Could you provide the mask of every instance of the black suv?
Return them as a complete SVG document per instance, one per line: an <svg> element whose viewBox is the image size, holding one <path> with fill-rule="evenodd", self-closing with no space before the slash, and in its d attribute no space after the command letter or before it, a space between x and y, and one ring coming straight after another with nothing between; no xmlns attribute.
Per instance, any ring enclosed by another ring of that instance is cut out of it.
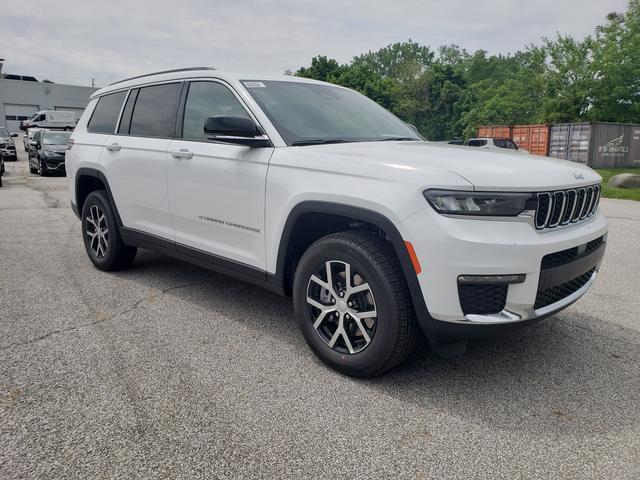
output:
<svg viewBox="0 0 640 480"><path fill-rule="evenodd" d="M0 154L4 161L16 161L17 159L15 144L13 138L19 136L16 134L10 134L8 130L4 127L0 127Z"/></svg>
<svg viewBox="0 0 640 480"><path fill-rule="evenodd" d="M29 167L31 174L39 173L42 177L54 172L65 173L65 160L67 145L71 132L67 132L46 130L40 130L34 135L33 139L30 143L30 147L33 149L29 157Z"/></svg>

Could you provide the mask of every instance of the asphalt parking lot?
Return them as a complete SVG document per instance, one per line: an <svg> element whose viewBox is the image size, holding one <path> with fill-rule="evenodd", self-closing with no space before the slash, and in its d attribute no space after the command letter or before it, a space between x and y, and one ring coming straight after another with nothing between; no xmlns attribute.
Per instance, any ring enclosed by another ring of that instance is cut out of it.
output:
<svg viewBox="0 0 640 480"><path fill-rule="evenodd" d="M470 342L468 354L453 360L440 360L423 344L403 366L376 379L356 380L340 375L317 362L295 327L290 300L237 281L144 250L139 253L133 270L115 273L100 272L88 261L81 241L80 224L69 207L65 178L30 176L19 137L20 162L7 164L0 200L0 478L392 478L617 478L640 479L640 203L603 199L601 207L611 220L608 249L599 279L586 297L559 315L510 336Z"/></svg>

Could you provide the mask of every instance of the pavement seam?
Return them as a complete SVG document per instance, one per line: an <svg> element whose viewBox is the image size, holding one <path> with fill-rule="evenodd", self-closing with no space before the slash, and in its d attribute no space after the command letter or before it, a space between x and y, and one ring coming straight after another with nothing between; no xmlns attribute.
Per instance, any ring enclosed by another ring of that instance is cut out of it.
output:
<svg viewBox="0 0 640 480"><path fill-rule="evenodd" d="M52 331L38 337L28 340L0 347L0 351L31 344L36 343L54 335L68 332L92 326L114 320L121 316L136 310L143 302L157 298L173 290L185 288L196 285L196 282L169 287L162 290L158 293L145 297L135 302L133 306L110 316L92 322L63 329Z"/></svg>

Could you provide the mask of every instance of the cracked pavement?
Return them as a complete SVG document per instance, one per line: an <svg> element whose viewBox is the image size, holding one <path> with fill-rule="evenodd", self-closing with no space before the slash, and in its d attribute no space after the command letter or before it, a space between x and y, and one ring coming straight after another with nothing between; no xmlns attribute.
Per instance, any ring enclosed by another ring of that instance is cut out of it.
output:
<svg viewBox="0 0 640 480"><path fill-rule="evenodd" d="M377 379L357 380L341 376L317 362L295 327L291 300L148 251L140 251L132 270L114 273L97 272L86 256L80 235L80 224L68 206L65 178L32 177L23 158L17 163L7 163L0 204L0 479L123 478L450 478L531 479L640 478L640 207L638 202L603 200L601 207L612 223L605 262L595 286L583 299L559 315L509 336L472 341L467 355L451 360L437 359L423 342L404 365Z"/></svg>

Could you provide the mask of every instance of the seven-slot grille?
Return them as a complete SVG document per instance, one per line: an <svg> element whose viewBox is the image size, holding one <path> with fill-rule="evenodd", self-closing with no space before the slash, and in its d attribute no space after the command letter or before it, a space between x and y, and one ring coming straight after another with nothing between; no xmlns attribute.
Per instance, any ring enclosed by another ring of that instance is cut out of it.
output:
<svg viewBox="0 0 640 480"><path fill-rule="evenodd" d="M535 219L535 223L536 229L541 229L552 228L578 222L587 218L593 215L597 208L601 193L601 189L599 185L594 185L575 189L548 192L543 192L537 193L538 202Z"/></svg>

